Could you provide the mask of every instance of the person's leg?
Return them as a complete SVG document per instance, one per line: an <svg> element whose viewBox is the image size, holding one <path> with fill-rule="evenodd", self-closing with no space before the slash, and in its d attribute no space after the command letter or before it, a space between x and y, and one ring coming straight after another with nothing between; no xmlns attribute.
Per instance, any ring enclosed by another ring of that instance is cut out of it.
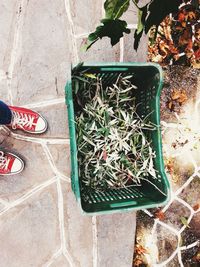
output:
<svg viewBox="0 0 200 267"><path fill-rule="evenodd" d="M2 101L0 101L0 124L10 124L11 122L12 117L12 113L9 107Z"/></svg>
<svg viewBox="0 0 200 267"><path fill-rule="evenodd" d="M20 173L24 168L24 163L22 159L21 159L16 155L10 152L4 151L1 148L0 150L0 175L11 175ZM0 101L0 125L7 125L11 123L12 119L12 112L8 105L7 105L2 101Z"/></svg>

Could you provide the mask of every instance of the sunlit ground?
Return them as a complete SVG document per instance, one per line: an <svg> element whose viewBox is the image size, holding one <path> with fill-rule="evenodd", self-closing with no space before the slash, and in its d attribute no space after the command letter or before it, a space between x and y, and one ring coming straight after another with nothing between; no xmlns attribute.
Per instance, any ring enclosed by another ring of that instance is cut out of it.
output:
<svg viewBox="0 0 200 267"><path fill-rule="evenodd" d="M196 168L200 162L200 152L199 154L200 148L200 99L195 103L191 102L184 106L180 114L175 114L177 119L177 123L162 123L164 127L163 140L163 149L165 154L166 152L166 157L171 158L177 157L179 163L182 167L186 166L193 164Z"/></svg>
<svg viewBox="0 0 200 267"><path fill-rule="evenodd" d="M200 96L196 95L195 102L188 94L188 99L179 112L172 112L172 122L161 121L162 133L163 152L165 160L166 171L171 175L168 176L171 184L171 201L159 210L160 214L158 217L154 210L145 211L146 215L139 214L138 220L140 222L137 238L137 242L142 245L135 261L137 264L137 259L141 259L149 266L168 266L169 262L173 266L183 266L186 258L187 262L196 261L200 261L198 258L199 245L200 241L198 237L200 214L200 199L199 195L200 189ZM171 162L172 171L169 173L167 162ZM193 231L192 237L190 231ZM166 245L169 248L166 250ZM178 178L176 181L176 175Z"/></svg>

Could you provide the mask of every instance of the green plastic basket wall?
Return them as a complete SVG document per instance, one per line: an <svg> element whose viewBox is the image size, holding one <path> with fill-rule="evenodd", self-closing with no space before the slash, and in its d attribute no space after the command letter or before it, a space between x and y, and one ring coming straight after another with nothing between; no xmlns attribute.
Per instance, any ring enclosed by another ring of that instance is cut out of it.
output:
<svg viewBox="0 0 200 267"><path fill-rule="evenodd" d="M136 94L136 102L140 104L138 108L138 112L141 117L143 117L151 113L150 118L151 121L158 126L156 130L149 133L153 148L156 153L156 157L154 161L154 166L158 173L156 181L153 177L148 177L149 181L153 183L154 185L148 182L143 181L141 187L135 186L119 189L114 189L104 192L92 192L88 193L86 201L83 196L86 189L80 182L78 167L76 136L76 127L75 123L71 81L68 81L65 89L66 91L66 102L68 109L68 119L70 139L71 167L71 185L77 200L83 212L89 214L104 214L122 211L133 210L158 207L165 204L169 198L169 183L165 173L162 154L162 149L160 125L160 96L163 81L162 70L159 65L151 63L100 63L96 64L85 64L82 66L82 70L89 69L88 72L98 74L106 85L112 84L121 72L127 75L133 75L133 82L138 86L138 90L135 90Z"/></svg>

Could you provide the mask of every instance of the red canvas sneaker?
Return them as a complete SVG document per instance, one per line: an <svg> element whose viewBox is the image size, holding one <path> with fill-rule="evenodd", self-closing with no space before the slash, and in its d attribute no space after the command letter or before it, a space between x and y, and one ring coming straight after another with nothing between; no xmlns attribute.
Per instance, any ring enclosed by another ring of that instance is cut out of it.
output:
<svg viewBox="0 0 200 267"><path fill-rule="evenodd" d="M0 151L0 175L11 175L20 173L24 168L24 162L17 156L13 154L14 153Z"/></svg>
<svg viewBox="0 0 200 267"><path fill-rule="evenodd" d="M44 133L47 129L47 121L38 113L29 109L18 107L13 106L9 106L10 109L12 113L12 120L10 125L9 126L13 129L19 129L29 133L39 134Z"/></svg>

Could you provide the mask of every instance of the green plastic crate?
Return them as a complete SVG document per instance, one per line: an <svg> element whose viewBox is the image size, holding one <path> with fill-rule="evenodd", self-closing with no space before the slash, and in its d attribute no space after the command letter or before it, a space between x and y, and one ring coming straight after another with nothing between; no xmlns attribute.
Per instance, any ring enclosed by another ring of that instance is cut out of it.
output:
<svg viewBox="0 0 200 267"><path fill-rule="evenodd" d="M81 186L79 175L77 155L76 130L72 92L72 85L71 81L68 81L65 89L66 95L66 102L68 109L68 119L70 139L71 165L71 185L77 200L83 212L89 214L104 214L122 211L133 210L158 207L167 203L170 195L169 183L165 173L162 154L162 149L160 125L160 94L162 89L163 79L162 70L159 65L151 63L99 63L95 64L85 64L81 67L82 70L89 69L88 72L98 74L100 76L106 85L111 84L115 81L119 73L124 73L127 75L133 75L134 83L138 86L138 90L135 90L136 94L136 103L140 103L138 110L138 114L143 117L151 113L150 118L151 121L159 127L154 131L149 131L150 138L152 142L152 147L156 153L156 157L154 160L154 166L158 173L158 179L154 181L153 177L147 178L157 186L154 186L147 182L143 181L141 187L133 186L128 188L116 189L111 189L105 192L90 192L87 196L88 200L83 199L83 195L85 188L80 188Z"/></svg>

